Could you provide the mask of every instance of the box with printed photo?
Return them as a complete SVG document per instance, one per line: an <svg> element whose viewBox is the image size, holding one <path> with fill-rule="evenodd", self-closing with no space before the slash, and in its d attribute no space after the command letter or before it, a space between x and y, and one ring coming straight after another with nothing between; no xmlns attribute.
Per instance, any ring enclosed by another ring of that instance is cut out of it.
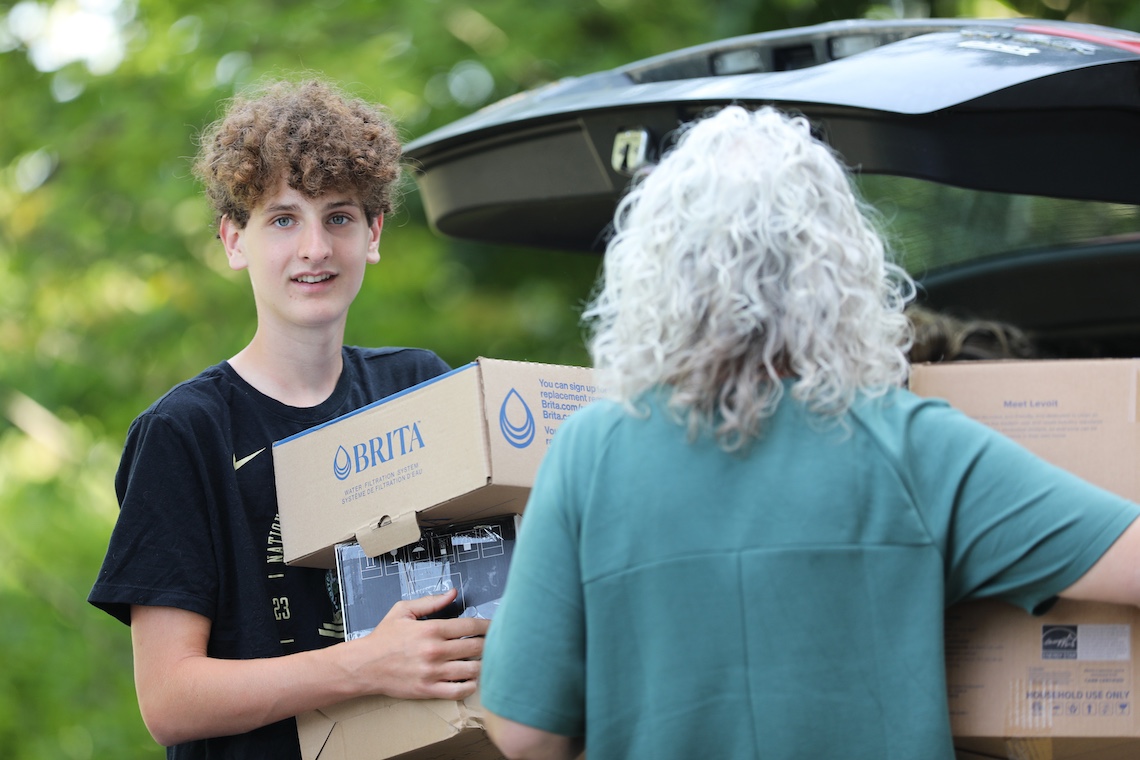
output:
<svg viewBox="0 0 1140 760"><path fill-rule="evenodd" d="M337 567L345 629L346 641L369 634L396 602L458 589L457 600L433 617L471 617L492 619L501 599L517 534L518 516L510 515L473 522L424 530L419 541L374 557L368 556L357 542L347 542L337 545Z"/></svg>
<svg viewBox="0 0 1140 760"><path fill-rule="evenodd" d="M424 529L418 541L371 558L357 542L344 542L335 547L346 641L369 635L396 602L458 589L457 600L434 617L462 617L493 618L502 595L514 550L520 518L514 514L471 522ZM470 760L499 760L501 756L483 729L484 714L477 693L463 700L404 700L383 696L362 697L297 716L303 760L438 760L442 758L464 758Z"/></svg>

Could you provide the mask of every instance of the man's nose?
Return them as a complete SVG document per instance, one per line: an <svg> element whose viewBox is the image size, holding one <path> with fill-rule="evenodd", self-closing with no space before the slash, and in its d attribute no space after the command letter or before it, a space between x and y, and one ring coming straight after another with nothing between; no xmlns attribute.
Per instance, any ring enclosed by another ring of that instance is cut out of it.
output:
<svg viewBox="0 0 1140 760"><path fill-rule="evenodd" d="M304 227L298 252L299 257L312 261L321 261L327 259L331 254L331 241L328 232L319 224L309 224Z"/></svg>

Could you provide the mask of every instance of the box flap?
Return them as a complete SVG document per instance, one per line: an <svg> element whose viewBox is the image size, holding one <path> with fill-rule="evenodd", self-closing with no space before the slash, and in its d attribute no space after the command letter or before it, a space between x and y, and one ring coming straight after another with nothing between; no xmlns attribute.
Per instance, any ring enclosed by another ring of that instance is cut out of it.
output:
<svg viewBox="0 0 1140 760"><path fill-rule="evenodd" d="M356 539L365 553L372 558L382 554L416 542L420 539L421 534L415 512L393 515L384 515L377 521L369 523L355 531Z"/></svg>
<svg viewBox="0 0 1140 760"><path fill-rule="evenodd" d="M422 749L443 742L468 729L482 729L482 721L470 711L464 703L447 700L402 700L381 696L372 696L350 700L320 711L314 711L298 716L298 728L305 760L348 760L352 758L387 758ZM309 754L322 740L322 736L327 737L316 755Z"/></svg>
<svg viewBox="0 0 1140 760"><path fill-rule="evenodd" d="M426 747L396 756L389 760L504 760L504 756L481 729L466 729L443 741ZM360 758L353 758L350 760L363 760Z"/></svg>
<svg viewBox="0 0 1140 760"><path fill-rule="evenodd" d="M335 749L330 748L331 752L322 758L322 754L327 746L336 726L336 721L320 710L313 710L297 716L298 733L302 758L306 760L325 760L338 754Z"/></svg>

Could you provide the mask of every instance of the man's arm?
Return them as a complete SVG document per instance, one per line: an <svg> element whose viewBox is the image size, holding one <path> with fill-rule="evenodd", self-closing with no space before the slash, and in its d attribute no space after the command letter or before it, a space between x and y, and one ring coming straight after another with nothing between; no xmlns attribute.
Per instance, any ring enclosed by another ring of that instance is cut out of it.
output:
<svg viewBox="0 0 1140 760"><path fill-rule="evenodd" d="M584 748L584 737L568 737L517 723L488 712L486 716L486 726L488 734L500 751L510 760L572 760L579 757Z"/></svg>
<svg viewBox="0 0 1140 760"><path fill-rule="evenodd" d="M1130 525L1091 568L1078 580L1059 595L1065 598L1140 606L1140 518Z"/></svg>
<svg viewBox="0 0 1140 760"><path fill-rule="evenodd" d="M211 626L209 619L193 612L167 607L133 606L131 623L137 693L143 720L157 742L167 746L197 739L243 733L298 714L366 694L384 694L399 698L462 699L475 691L483 639L490 621L470 618L427 620L419 619L446 606L454 596L454 592L396 604L370 635L323 649L274 658L224 661L205 654Z"/></svg>

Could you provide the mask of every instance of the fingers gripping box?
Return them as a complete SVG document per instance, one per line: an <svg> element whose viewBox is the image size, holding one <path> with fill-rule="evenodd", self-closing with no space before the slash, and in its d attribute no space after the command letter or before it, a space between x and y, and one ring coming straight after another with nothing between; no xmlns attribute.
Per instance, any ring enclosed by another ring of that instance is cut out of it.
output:
<svg viewBox="0 0 1140 760"><path fill-rule="evenodd" d="M335 544L354 540L372 557L418 541L421 525L442 525L500 515L521 513L536 471L555 431L567 416L596 397L590 368L481 359L339 418L273 444L273 453L285 563L333 569Z"/></svg>
<svg viewBox="0 0 1140 760"><path fill-rule="evenodd" d="M997 601L982 601L955 606L947 611L945 632L949 708L955 744L960 751L996 758L1119 760L1140 757L1140 711L1135 691L1140 685L1140 610L1132 607L1060 600L1045 616L1036 617ZM962 411L1006 435L1044 459L1106 489L1140 501L1140 427L1137 423L1140 361L1111 359L971 362L914 366L910 389L922 396L943 398Z"/></svg>

